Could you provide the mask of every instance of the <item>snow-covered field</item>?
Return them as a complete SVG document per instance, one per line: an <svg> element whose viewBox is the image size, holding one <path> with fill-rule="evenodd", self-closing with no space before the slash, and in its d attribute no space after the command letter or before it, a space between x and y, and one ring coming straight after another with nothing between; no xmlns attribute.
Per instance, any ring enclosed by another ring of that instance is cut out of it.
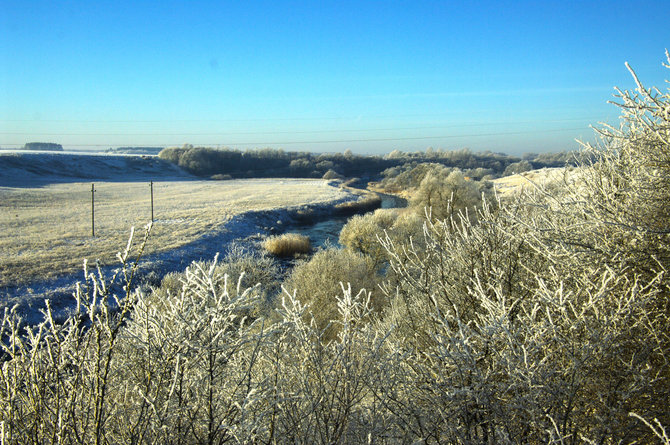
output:
<svg viewBox="0 0 670 445"><path fill-rule="evenodd" d="M499 178L492 181L498 194L503 197L510 196L511 194L518 193L524 190L530 190L538 186L545 187L553 183L559 182L563 180L566 173L566 168L545 168Z"/></svg>
<svg viewBox="0 0 670 445"><path fill-rule="evenodd" d="M154 181L154 223L144 256L144 268L164 271L184 269L194 259L212 259L217 252L224 252L232 241L266 234L273 230L281 230L297 211L307 208L324 210L339 202L356 198L352 194L325 180L291 179L257 179L222 181L199 180L153 157L96 156L65 154L0 154L0 306L27 305L47 297L62 297L71 293L75 282L82 279L81 267L85 257L92 263L99 259L109 272L116 264L116 253L125 247L131 227L141 228L151 220L150 181ZM95 237L91 236L91 182L95 182Z"/></svg>
<svg viewBox="0 0 670 445"><path fill-rule="evenodd" d="M113 181L150 180L195 179L192 176L170 163L155 156L139 155L128 155L78 152L57 152L15 151L1 150L0 155L0 186L9 187L33 187L47 184L97 180Z"/></svg>

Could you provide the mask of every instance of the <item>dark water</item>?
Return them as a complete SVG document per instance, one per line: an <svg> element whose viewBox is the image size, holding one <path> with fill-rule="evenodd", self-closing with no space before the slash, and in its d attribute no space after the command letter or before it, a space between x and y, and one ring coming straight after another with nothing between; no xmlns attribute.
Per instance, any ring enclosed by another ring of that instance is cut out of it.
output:
<svg viewBox="0 0 670 445"><path fill-rule="evenodd" d="M340 247L338 240L340 231L350 217L345 216L341 217L336 217L309 225L299 226L292 228L291 232L299 233L308 236L314 249L318 249L328 245L336 247ZM380 194L382 201L381 208L397 208L404 207L408 204L404 199L390 195L386 195Z"/></svg>

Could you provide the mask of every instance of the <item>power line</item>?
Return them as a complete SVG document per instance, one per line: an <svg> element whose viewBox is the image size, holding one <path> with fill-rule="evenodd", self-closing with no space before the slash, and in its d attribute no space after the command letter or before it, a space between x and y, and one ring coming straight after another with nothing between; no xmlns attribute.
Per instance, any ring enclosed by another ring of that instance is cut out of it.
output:
<svg viewBox="0 0 670 445"><path fill-rule="evenodd" d="M302 121L327 121L346 120L355 121L371 119L400 119L424 117L436 118L443 117L447 115L456 115L460 114L457 109L451 112L418 114L392 115L373 115L339 116L303 117L250 118L207 119L112 119L114 120L105 119L0 119L0 122L31 122L66 123L188 123L201 122L212 123L235 122L273 122ZM569 119L561 119L556 121L582 120L582 119L571 118ZM486 110L481 111L481 113L485 112Z"/></svg>
<svg viewBox="0 0 670 445"><path fill-rule="evenodd" d="M583 130L583 127L574 128L547 130L508 132L486 133L453 135L431 136L408 137L390 138L377 138L355 139L324 140L316 141L293 141L271 142L244 142L232 143L229 145L261 145L265 144L278 145L320 143L344 143L363 142L398 141L416 140L439 139L449 139L465 137L476 137L497 136L508 135L535 134L551 132L572 131Z"/></svg>
<svg viewBox="0 0 670 445"><path fill-rule="evenodd" d="M233 132L196 132L162 133L137 133L123 132L109 133L47 132L0 132L0 135L13 136L96 136L100 137L105 136L217 136L222 137L243 135L312 134L341 133L353 133L383 131L403 131L454 128L490 126L501 125L512 125L541 124L565 122L583 121L587 119L567 119L532 121L500 122L455 124L406 127L347 129L307 130L301 131L255 131Z"/></svg>
<svg viewBox="0 0 670 445"><path fill-rule="evenodd" d="M449 135L382 138L343 139L323 140L295 141L269 141L247 142L233 142L197 143L200 145L215 146L213 145L234 146L256 145L259 146L266 145L281 145L339 143L376 142L406 141L413 140L448 139L471 137L483 137L551 133L584 130L587 128L581 127L569 128L542 130L503 132L479 133ZM80 146L103 147L111 145L109 144L66 144L75 147ZM159 144L157 143L142 143L142 145L153 146L171 146L180 145L180 143ZM23 144L4 143L1 145L22 146Z"/></svg>

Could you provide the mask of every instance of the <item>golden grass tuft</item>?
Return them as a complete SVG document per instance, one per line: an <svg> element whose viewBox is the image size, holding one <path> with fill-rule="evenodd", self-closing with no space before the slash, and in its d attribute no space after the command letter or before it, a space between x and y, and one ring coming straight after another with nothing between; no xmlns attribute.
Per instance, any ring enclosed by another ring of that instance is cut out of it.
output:
<svg viewBox="0 0 670 445"><path fill-rule="evenodd" d="M282 257L292 256L296 254L304 253L308 253L311 247L311 243L309 237L294 233L289 233L268 238L264 243L264 248L271 254Z"/></svg>

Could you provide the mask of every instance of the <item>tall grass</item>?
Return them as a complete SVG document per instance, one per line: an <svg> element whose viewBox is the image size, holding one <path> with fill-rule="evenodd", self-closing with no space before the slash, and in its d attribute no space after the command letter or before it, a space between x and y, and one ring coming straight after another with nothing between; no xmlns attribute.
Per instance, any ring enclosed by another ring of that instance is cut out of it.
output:
<svg viewBox="0 0 670 445"><path fill-rule="evenodd" d="M297 254L305 254L309 252L311 248L311 243L309 237L295 233L289 233L276 236L270 237L264 241L263 246L265 250L274 255L281 257L295 256Z"/></svg>

